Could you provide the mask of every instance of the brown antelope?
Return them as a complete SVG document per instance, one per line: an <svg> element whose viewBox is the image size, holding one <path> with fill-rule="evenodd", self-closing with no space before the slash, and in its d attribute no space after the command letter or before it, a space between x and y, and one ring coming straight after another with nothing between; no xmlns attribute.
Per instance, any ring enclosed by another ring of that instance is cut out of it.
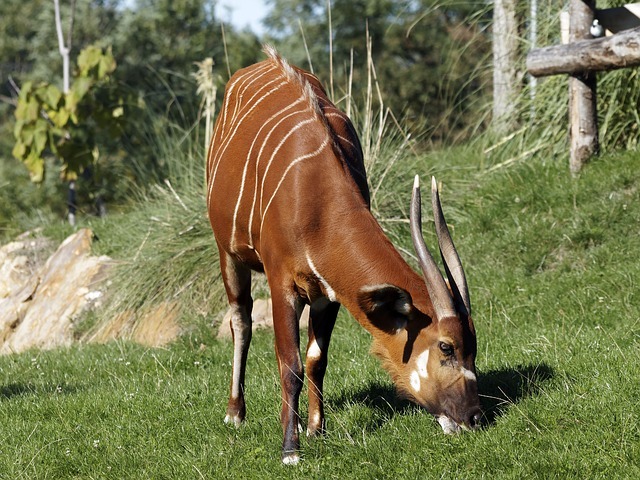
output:
<svg viewBox="0 0 640 480"><path fill-rule="evenodd" d="M232 313L233 353L231 388L225 421L239 425L245 418L244 382L247 354L251 337L251 270L264 272L271 290L275 336L275 346L281 382L283 443L282 462L293 465L299 461L299 401L304 371L300 352L299 317L305 304L310 305L306 363L309 403L307 435L316 435L324 431L323 384L330 338L341 303L373 337L372 351L379 356L400 392L435 415L446 434L479 426L481 416L475 371L476 339L465 276L444 219L435 180L431 191L437 236L449 282L449 288L426 247L421 232L419 185L416 176L411 207L411 232L425 279L416 274L400 256L369 211L369 197L361 147L349 118L331 103L316 76L288 64L271 47L264 47L269 59L236 72L228 83L211 142L207 170L209 217L219 250L221 271Z"/></svg>

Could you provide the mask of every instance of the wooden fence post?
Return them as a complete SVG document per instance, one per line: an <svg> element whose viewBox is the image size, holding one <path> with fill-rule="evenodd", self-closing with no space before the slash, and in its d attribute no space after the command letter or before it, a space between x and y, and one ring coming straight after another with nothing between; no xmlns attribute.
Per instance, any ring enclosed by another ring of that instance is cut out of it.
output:
<svg viewBox="0 0 640 480"><path fill-rule="evenodd" d="M572 174L577 174L592 155L597 154L599 149L596 101L596 72L586 72L570 75L569 82L570 148L570 170ZM595 14L595 0L571 0L569 7L570 26L569 31L569 42L591 38L590 30Z"/></svg>
<svg viewBox="0 0 640 480"><path fill-rule="evenodd" d="M518 32L516 0L494 0L493 37L493 116L492 127L495 132L502 134L508 133L514 124L516 105L516 99L521 78L516 66L518 57Z"/></svg>

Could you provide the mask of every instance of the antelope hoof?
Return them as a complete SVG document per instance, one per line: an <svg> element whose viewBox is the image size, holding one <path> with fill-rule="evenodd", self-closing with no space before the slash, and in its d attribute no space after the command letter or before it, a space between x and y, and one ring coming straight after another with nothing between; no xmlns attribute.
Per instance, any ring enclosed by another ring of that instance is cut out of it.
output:
<svg viewBox="0 0 640 480"><path fill-rule="evenodd" d="M308 424L307 432L306 433L307 437L316 437L321 436L325 434L325 424L324 419L320 421L320 420L315 419Z"/></svg>
<svg viewBox="0 0 640 480"><path fill-rule="evenodd" d="M285 465L297 465L300 461L300 457L298 453L296 452L290 452L288 453L284 452L282 458L282 463Z"/></svg>
<svg viewBox="0 0 640 480"><path fill-rule="evenodd" d="M230 424L236 427L238 427L243 423L243 419L238 415L233 415L227 414L224 419L224 423L226 424Z"/></svg>

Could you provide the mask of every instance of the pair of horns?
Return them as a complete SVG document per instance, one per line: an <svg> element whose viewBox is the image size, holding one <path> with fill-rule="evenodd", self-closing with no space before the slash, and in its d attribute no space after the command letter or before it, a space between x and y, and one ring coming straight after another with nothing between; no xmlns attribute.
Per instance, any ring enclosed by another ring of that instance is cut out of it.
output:
<svg viewBox="0 0 640 480"><path fill-rule="evenodd" d="M471 312L468 288L466 279L460 259L447 226L442 209L436 179L432 176L432 205L438 242L446 273L451 289L451 293L439 269L425 243L422 235L421 208L421 199L419 178L417 174L414 183L411 203L410 220L412 238L430 297L438 320L442 318L460 315L469 317Z"/></svg>

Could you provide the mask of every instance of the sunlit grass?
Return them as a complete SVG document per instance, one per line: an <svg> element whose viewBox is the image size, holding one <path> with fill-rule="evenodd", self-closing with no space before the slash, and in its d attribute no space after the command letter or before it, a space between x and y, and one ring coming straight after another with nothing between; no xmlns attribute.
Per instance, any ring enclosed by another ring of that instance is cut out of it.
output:
<svg viewBox="0 0 640 480"><path fill-rule="evenodd" d="M483 431L447 437L429 415L395 395L392 384L368 350L369 336L346 312L341 313L333 338L326 384L328 434L323 439L302 439L303 460L300 466L287 469L280 464L279 383L271 332L257 332L250 350L247 385L248 418L240 430L223 424L230 372L231 344L217 339L211 326L225 308L215 258L215 250L197 188L191 196L186 188L156 190L136 211L94 224L100 238L95 247L123 262L130 299L148 293L147 302L169 294L183 301L182 321L189 327L183 337L165 349L151 349L125 342L77 347L50 352L32 352L0 358L0 478L282 478L442 478L633 478L640 475L640 420L636 406L640 393L640 304L637 291L640 274L640 198L636 151L611 155L595 160L577 180L570 176L563 161L520 162L487 174L481 147L465 147L427 156L403 156L381 188L379 211L383 226L401 249L411 252L407 223L393 220L405 217L413 173L434 173L443 184L442 203L468 275L479 345L480 392L486 415ZM434 239L428 220L423 229L432 246ZM300 406L304 421L305 399Z"/></svg>

